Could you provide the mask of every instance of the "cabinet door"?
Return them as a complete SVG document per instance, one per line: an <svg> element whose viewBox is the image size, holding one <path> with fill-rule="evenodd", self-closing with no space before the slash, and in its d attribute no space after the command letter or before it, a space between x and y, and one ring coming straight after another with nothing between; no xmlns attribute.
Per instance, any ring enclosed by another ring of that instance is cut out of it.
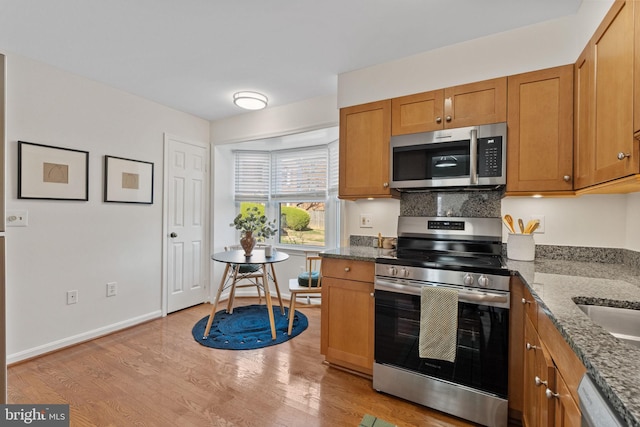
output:
<svg viewBox="0 0 640 427"><path fill-rule="evenodd" d="M539 414L539 427L554 426L555 418L555 402L547 396L547 390L556 390L556 369L553 360L544 345L542 341L539 341L539 347L536 351L536 376L534 379L537 389L537 398Z"/></svg>
<svg viewBox="0 0 640 427"><path fill-rule="evenodd" d="M444 90L436 90L434 91L426 92L392 99L392 135L399 135L431 131L438 130L443 128L443 112Z"/></svg>
<svg viewBox="0 0 640 427"><path fill-rule="evenodd" d="M573 187L573 65L562 66L508 77L508 129L507 192L538 192L571 191Z"/></svg>
<svg viewBox="0 0 640 427"><path fill-rule="evenodd" d="M528 316L525 316L524 325L524 340L525 344L524 361L524 378L523 401L523 415L522 419L524 427L537 427L540 413L539 406L540 405L539 398L538 389L535 382L536 372L536 352L540 346L539 340L535 329Z"/></svg>
<svg viewBox="0 0 640 427"><path fill-rule="evenodd" d="M633 44L633 0L615 2L596 32L593 39L593 52L595 87L594 100L595 126L594 155L595 169L594 174L595 182L599 183L637 173L639 164L638 153L638 143L633 136L633 73L634 69Z"/></svg>
<svg viewBox="0 0 640 427"><path fill-rule="evenodd" d="M505 77L457 86L445 89L444 98L444 128L452 128L503 122L507 120L507 79Z"/></svg>
<svg viewBox="0 0 640 427"><path fill-rule="evenodd" d="M592 108L592 102L594 89L593 84L593 51L588 45L582 53L576 62L574 68L574 148L574 189L580 189L593 184L593 174L595 167L593 156L594 150Z"/></svg>
<svg viewBox="0 0 640 427"><path fill-rule="evenodd" d="M352 199L371 197L392 197L392 192L389 187L390 160L391 108L391 100L385 100L341 109L340 116L339 194L341 198Z"/></svg>
<svg viewBox="0 0 640 427"><path fill-rule="evenodd" d="M323 281L322 293L321 336L321 353L325 355L327 362L360 372L368 375L372 375L374 344L374 312L373 283L369 283L325 277Z"/></svg>
<svg viewBox="0 0 640 427"><path fill-rule="evenodd" d="M569 388L560 375L556 375L556 385L557 389L553 397L555 406L555 427L581 427L581 413L578 405L574 400L569 391Z"/></svg>

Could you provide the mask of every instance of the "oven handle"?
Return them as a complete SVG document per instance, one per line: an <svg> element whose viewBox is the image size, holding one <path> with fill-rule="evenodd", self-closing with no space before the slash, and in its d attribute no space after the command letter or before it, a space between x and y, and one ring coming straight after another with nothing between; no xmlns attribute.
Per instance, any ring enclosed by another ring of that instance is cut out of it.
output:
<svg viewBox="0 0 640 427"><path fill-rule="evenodd" d="M382 290L392 292L416 295L421 295L421 288L424 286L436 286L449 288L458 290L458 302L479 304L496 307L509 308L510 304L510 292L469 291L458 286L450 286L442 284L427 283L429 284L422 283L412 286L393 282L378 278L376 278L375 286L375 290Z"/></svg>

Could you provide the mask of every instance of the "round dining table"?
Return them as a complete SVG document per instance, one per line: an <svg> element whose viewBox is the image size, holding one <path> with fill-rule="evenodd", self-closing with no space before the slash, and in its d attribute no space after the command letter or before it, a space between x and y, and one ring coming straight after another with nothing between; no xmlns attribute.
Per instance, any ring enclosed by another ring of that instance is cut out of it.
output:
<svg viewBox="0 0 640 427"><path fill-rule="evenodd" d="M262 273L261 287L264 291L271 331L272 339L276 339L276 331L271 296L269 289L269 280L273 281L280 305L281 313L285 313L275 271L274 264L288 259L289 255L283 252L272 250L271 256L266 257L264 249L254 249L251 256L245 256L244 250L232 250L215 253L211 256L212 259L226 264L225 268L211 311L204 333L203 339L207 339L217 308L220 297L224 289L230 289L228 311L232 310L233 300L235 293L236 282L242 278L238 276L239 267L243 265L259 265Z"/></svg>

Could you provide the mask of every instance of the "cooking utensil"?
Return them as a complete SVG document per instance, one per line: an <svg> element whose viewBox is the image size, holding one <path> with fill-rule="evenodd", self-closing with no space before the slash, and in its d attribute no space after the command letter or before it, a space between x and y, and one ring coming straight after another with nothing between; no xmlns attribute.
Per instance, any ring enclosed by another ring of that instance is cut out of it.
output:
<svg viewBox="0 0 640 427"><path fill-rule="evenodd" d="M524 224L522 219L520 218L518 219L518 223L520 231L520 232L524 234L525 230Z"/></svg>
<svg viewBox="0 0 640 427"><path fill-rule="evenodd" d="M503 218L503 222L507 228L509 232L513 233L514 235L516 232L514 226L513 219L510 214L506 214Z"/></svg>
<svg viewBox="0 0 640 427"><path fill-rule="evenodd" d="M533 220L530 220L525 228L524 234L531 234L537 229L540 224L540 221L537 219Z"/></svg>

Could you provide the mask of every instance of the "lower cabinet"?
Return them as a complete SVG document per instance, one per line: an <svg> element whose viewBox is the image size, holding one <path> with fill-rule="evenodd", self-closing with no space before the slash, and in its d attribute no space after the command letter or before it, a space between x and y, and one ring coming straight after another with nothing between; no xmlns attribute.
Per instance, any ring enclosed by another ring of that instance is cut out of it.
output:
<svg viewBox="0 0 640 427"><path fill-rule="evenodd" d="M510 363L510 374L523 379L520 385L517 380L510 381L510 387L518 387L522 397L521 401L510 402L510 415L521 412L523 427L543 427L547 426L566 427L579 427L581 423L581 415L578 403L577 387L586 369L558 331L552 321L538 306L526 287L518 278L512 282L512 295L517 290L516 295L521 298L514 305L521 302L523 309L512 310L512 329L522 331L522 334L512 334L512 346L521 346L522 351L512 351L511 355L521 357L517 360L512 359ZM510 389L510 399L514 391Z"/></svg>
<svg viewBox="0 0 640 427"><path fill-rule="evenodd" d="M372 375L374 347L374 300L373 296L374 262L356 261L344 259L323 258L322 265L323 280L322 285L321 342L321 352L330 364L368 375Z"/></svg>

